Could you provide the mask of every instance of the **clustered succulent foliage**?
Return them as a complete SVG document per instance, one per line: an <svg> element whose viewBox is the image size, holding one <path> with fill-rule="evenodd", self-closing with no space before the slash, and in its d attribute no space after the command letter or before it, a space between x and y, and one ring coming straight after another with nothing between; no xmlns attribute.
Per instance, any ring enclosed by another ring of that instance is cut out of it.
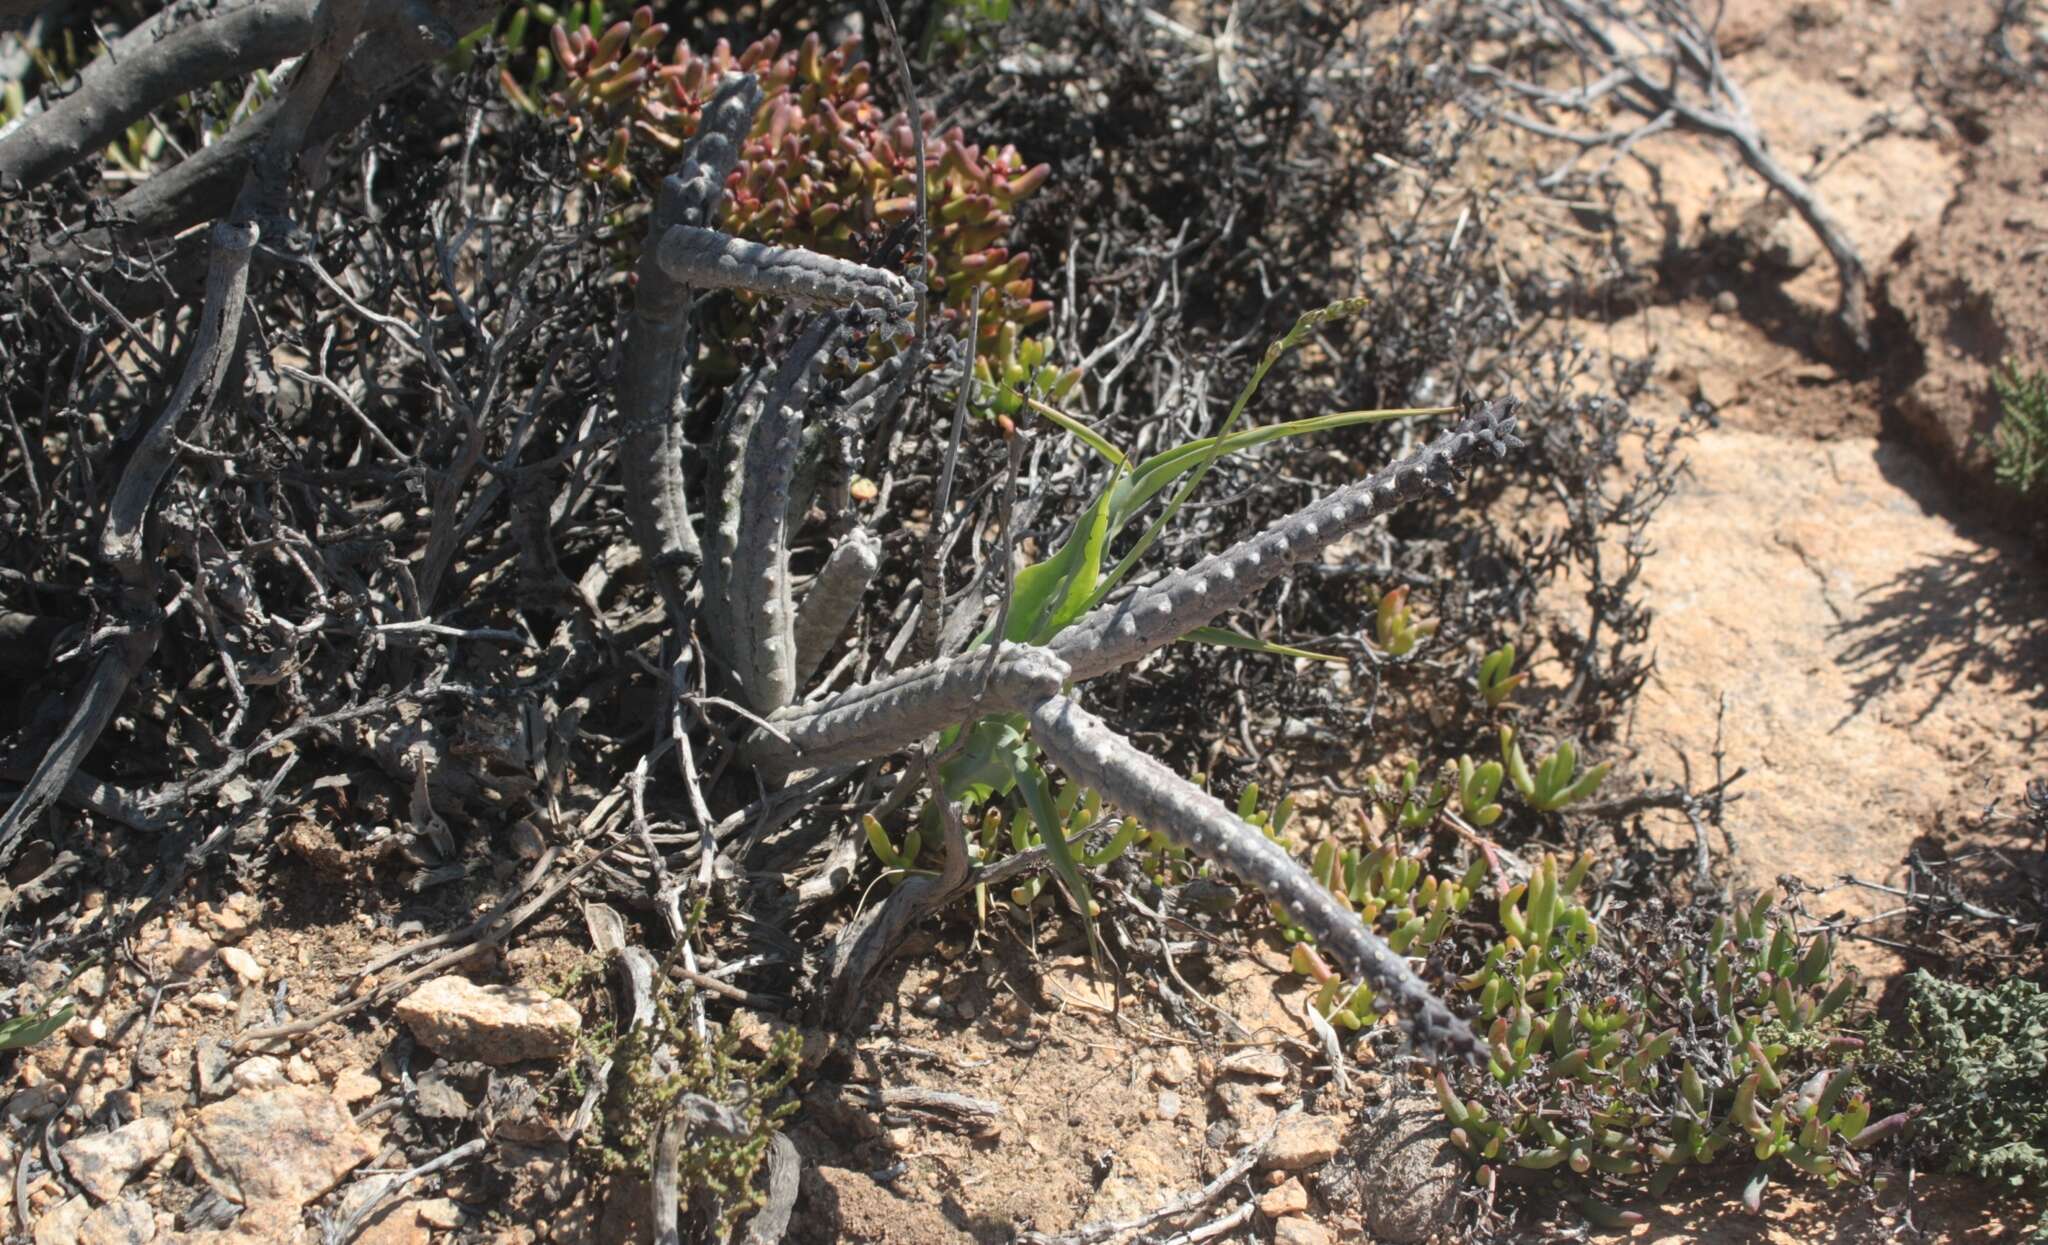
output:
<svg viewBox="0 0 2048 1245"><path fill-rule="evenodd" d="M908 228L918 207L917 136L906 113L886 114L873 97L870 63L861 58L858 38L828 49L815 31L789 50L773 32L737 53L722 39L706 54L679 40L669 49L669 30L646 5L607 25L601 4L578 4L563 12L529 2L510 17L505 40L515 48L545 30L524 82L509 66L500 70L504 91L521 108L567 120L585 177L623 191L656 183L697 128L703 107L728 73L749 72L762 86L757 113L726 186L723 228L738 237L848 259L869 259L888 245L914 243ZM935 116L923 118L930 240L929 283L947 325L964 324L971 309L979 332L980 378L995 403L994 385L1063 396L1076 378L1045 363L1044 346L1019 335L1044 323L1054 304L1037 293L1031 255L1011 243L1016 207L1047 180L1049 164L1028 165L1015 147L977 144L957 125L939 132Z"/></svg>

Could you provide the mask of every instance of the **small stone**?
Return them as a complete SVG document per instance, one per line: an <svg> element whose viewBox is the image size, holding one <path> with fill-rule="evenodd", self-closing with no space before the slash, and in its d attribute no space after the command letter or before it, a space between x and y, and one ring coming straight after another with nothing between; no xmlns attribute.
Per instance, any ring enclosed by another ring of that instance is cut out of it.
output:
<svg viewBox="0 0 2048 1245"><path fill-rule="evenodd" d="M44 1212L35 1222L33 1237L35 1245L74 1245L79 1239L79 1230L92 1211L91 1202L81 1195L71 1198Z"/></svg>
<svg viewBox="0 0 2048 1245"><path fill-rule="evenodd" d="M78 1245L148 1245L157 1238L158 1228L154 1213L146 1203L134 1198L109 1203L93 1212L79 1227L76 1238Z"/></svg>
<svg viewBox="0 0 2048 1245"><path fill-rule="evenodd" d="M1733 314L1738 310L1739 301L1735 293L1731 290L1723 290L1716 294L1712 302L1712 307L1715 312L1727 314Z"/></svg>
<svg viewBox="0 0 2048 1245"><path fill-rule="evenodd" d="M264 968L249 951L235 946L227 946L219 949L218 956L233 974L244 983L251 986L263 984L266 974Z"/></svg>
<svg viewBox="0 0 2048 1245"><path fill-rule="evenodd" d="M1309 1206L1308 1191L1298 1178L1288 1178L1259 1197L1258 1210L1270 1219L1278 1220L1289 1215L1299 1215L1305 1213Z"/></svg>
<svg viewBox="0 0 2048 1245"><path fill-rule="evenodd" d="M508 833L509 845L514 855L523 861L537 860L545 853L546 843L539 829L528 819L522 819L513 825Z"/></svg>
<svg viewBox="0 0 2048 1245"><path fill-rule="evenodd" d="M107 981L104 968L99 965L94 965L82 971L74 981L73 987L77 993L86 998L96 1001L104 998L107 991Z"/></svg>
<svg viewBox="0 0 2048 1245"><path fill-rule="evenodd" d="M181 923L173 927L163 945L164 963L171 973L178 976L194 976L204 971L213 957L215 950L212 940L195 928Z"/></svg>
<svg viewBox="0 0 2048 1245"><path fill-rule="evenodd" d="M238 1092L276 1088L284 1083L284 1070L282 1062L274 1056L257 1054L236 1065L233 1075L234 1087Z"/></svg>
<svg viewBox="0 0 2048 1245"><path fill-rule="evenodd" d="M294 1209L329 1192L348 1172L377 1155L377 1146L332 1096L316 1090L288 1087L247 1091L198 1111L192 1120L186 1154L194 1170L222 1196L246 1207L261 1202L281 1202Z"/></svg>
<svg viewBox="0 0 2048 1245"><path fill-rule="evenodd" d="M238 942L252 928L258 909L256 901L246 893L237 893L218 907L201 906L201 920L217 933L223 942Z"/></svg>
<svg viewBox="0 0 2048 1245"><path fill-rule="evenodd" d="M373 1073L362 1070L351 1070L336 1078L331 1092L337 1100L350 1107L375 1097L382 1088L382 1081Z"/></svg>
<svg viewBox="0 0 2048 1245"><path fill-rule="evenodd" d="M408 1201L393 1204L374 1214L353 1239L354 1245L428 1245L432 1235L431 1229L421 1221L417 1213L417 1203Z"/></svg>
<svg viewBox="0 0 2048 1245"><path fill-rule="evenodd" d="M1718 369L1710 369L1699 373L1698 379L1699 394L1701 399L1718 409L1730 406L1739 401L1741 390L1736 378L1729 373Z"/></svg>
<svg viewBox="0 0 2048 1245"><path fill-rule="evenodd" d="M1269 1081L1286 1079L1289 1071L1287 1060L1276 1051L1260 1049L1245 1049L1235 1053L1223 1060L1222 1071L1227 1075Z"/></svg>
<svg viewBox="0 0 2048 1245"><path fill-rule="evenodd" d="M421 1044L452 1060L477 1060L496 1067L536 1059L560 1059L572 1053L581 1022L576 1009L565 1001L525 987L478 985L461 976L445 976L424 984L397 1005L395 1012Z"/></svg>
<svg viewBox="0 0 2048 1245"><path fill-rule="evenodd" d="M65 1095L61 1086L46 1083L22 1089L8 1098L4 1113L7 1120L12 1121L32 1122L45 1119L54 1114Z"/></svg>
<svg viewBox="0 0 2048 1245"><path fill-rule="evenodd" d="M1452 1217L1466 1165L1449 1142L1449 1127L1434 1096L1410 1091L1400 1093L1367 1121L1357 1152L1365 1194L1363 1210L1366 1226L1371 1235L1392 1245L1413 1245L1431 1238Z"/></svg>
<svg viewBox="0 0 2048 1245"><path fill-rule="evenodd" d="M1157 1103L1157 1114L1159 1119L1170 1121L1178 1118L1182 1109L1182 1101L1179 1093L1172 1090L1164 1090L1159 1093Z"/></svg>
<svg viewBox="0 0 2048 1245"><path fill-rule="evenodd" d="M1709 315L1706 320L1706 325L1710 330L1719 331L1727 327L1728 317L1724 314L1716 312Z"/></svg>
<svg viewBox="0 0 2048 1245"><path fill-rule="evenodd" d="M1186 1047L1172 1046L1167 1049L1160 1064L1153 1069L1153 1077L1159 1084L1167 1086L1178 1086L1183 1084L1196 1073L1195 1059Z"/></svg>
<svg viewBox="0 0 2048 1245"><path fill-rule="evenodd" d="M430 1227L443 1230L454 1230L463 1226L465 1217L460 1204L447 1197L420 1200L416 1205L416 1213L419 1221Z"/></svg>
<svg viewBox="0 0 2048 1245"><path fill-rule="evenodd" d="M1261 1158L1260 1167L1288 1171L1299 1171L1325 1163L1337 1153L1341 1143L1341 1128L1334 1117L1298 1114L1282 1120L1274 1138Z"/></svg>
<svg viewBox="0 0 2048 1245"><path fill-rule="evenodd" d="M1276 1221L1274 1231L1274 1245L1331 1245L1332 1239L1327 1231L1310 1219L1299 1216L1287 1216Z"/></svg>
<svg viewBox="0 0 2048 1245"><path fill-rule="evenodd" d="M169 1121L159 1116L136 1120L112 1131L87 1134L76 1138L61 1147L59 1152L71 1177L96 1199L102 1202L111 1202L135 1173L163 1156L170 1148L173 1130Z"/></svg>
<svg viewBox="0 0 2048 1245"><path fill-rule="evenodd" d="M1223 1080L1214 1086L1214 1094L1226 1117L1238 1127L1238 1145L1254 1139L1275 1119L1277 1111L1248 1086Z"/></svg>
<svg viewBox="0 0 2048 1245"><path fill-rule="evenodd" d="M295 1053L285 1062L285 1078L296 1085L310 1085L318 1083L323 1079L318 1069L301 1055Z"/></svg>
<svg viewBox="0 0 2048 1245"><path fill-rule="evenodd" d="M225 1043L214 1037L200 1040L195 1050L195 1064L199 1094L205 1098L216 1097L228 1091L229 1055Z"/></svg>

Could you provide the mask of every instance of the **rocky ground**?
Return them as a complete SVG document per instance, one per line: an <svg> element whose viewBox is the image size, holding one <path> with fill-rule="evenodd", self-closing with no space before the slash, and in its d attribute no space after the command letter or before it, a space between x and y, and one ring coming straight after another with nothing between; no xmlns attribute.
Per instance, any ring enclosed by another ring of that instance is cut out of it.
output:
<svg viewBox="0 0 2048 1245"><path fill-rule="evenodd" d="M1720 152L1680 134L1654 138L1618 170L1631 189L1612 222L1652 264L1645 283L1580 310L1571 328L1598 347L1657 358L1643 412L1660 419L1704 401L1716 419L1690 446L1691 472L1650 531L1657 676L1626 729L1628 782L1665 782L1717 752L1747 772L1727 823L1739 875L1759 884L1796 880L1815 915L1878 913L1892 898L1843 878L1897 886L1909 860L1995 846L2024 871L2044 865L1989 809L2013 804L2048 752L2048 595L2026 533L1980 500L1989 369L2013 352L2048 364L2048 115L2034 98L1956 89L1980 53L1986 5L1749 2L1728 5L1721 41L1765 131L1788 156L1828 153L1819 187L1873 267L1884 302L1878 362L1844 367L1824 340L1835 277L1796 220L1757 226L1761 187ZM299 1016L346 1005L391 970L364 966L463 921L426 903L361 913L334 884L353 866L321 852L323 808L289 831L298 881L202 895L151 923L127 961L86 969L77 1019L21 1062L6 1097L0 1175L26 1171L21 1146L53 1154L70 1181L0 1179L0 1228L41 1245L299 1240L304 1211L376 1245L467 1239L513 1242L628 1239L643 1199L576 1199L544 1062L574 1041L581 1017L557 996L588 964L582 923L557 914L428 977L399 1008L252 1040L288 998ZM1259 1194L1214 1240L1420 1240L1455 1172L1424 1112L1372 1066L1333 1082L1277 945L1223 968L1220 991L1191 1004L1229 1016L1235 1040L1206 1047L1091 970L1077 947L1038 952L1002 936L929 938L886 981L896 1001L852 1050L853 1076L811 1087L793 1133L807 1163L793 1240L992 1241L1142 1215L1222 1174L1249 1146ZM1773 1196L1762 1221L1736 1217L1727 1180L1683 1186L1635 1240L1881 1240L1909 1223L1930 1241L2017 1239L2012 1210L1985 1206L1976 1189L1923 1180L1904 1198ZM492 1154L407 1179L395 1131L486 1112L494 1119ZM1880 980L1913 957L1895 925L1873 924L1855 955ZM1520 204L1534 246L1573 209ZM758 1016L746 1037L758 1049L774 1019ZM1576 608L1564 584L1550 608Z"/></svg>

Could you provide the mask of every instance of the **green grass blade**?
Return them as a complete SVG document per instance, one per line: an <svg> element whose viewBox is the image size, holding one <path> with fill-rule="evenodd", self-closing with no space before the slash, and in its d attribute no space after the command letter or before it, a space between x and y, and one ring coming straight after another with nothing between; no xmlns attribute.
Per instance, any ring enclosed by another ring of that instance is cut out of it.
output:
<svg viewBox="0 0 2048 1245"><path fill-rule="evenodd" d="M1021 759L1015 778L1026 799L1055 873L1078 906L1093 956L1099 964L1107 960L1093 914L1092 891L1075 858L1043 768L1033 760Z"/></svg>
<svg viewBox="0 0 2048 1245"><path fill-rule="evenodd" d="M1223 446L1265 376L1275 363L1323 324L1357 314L1370 302L1363 297L1339 301L1301 316L1287 334L1271 345L1233 404L1222 426L1191 477L1184 482L1169 503L1147 528L1134 548L1103 581L1094 599L1098 602L1106 598L1157 540L1165 525L1170 522L1224 451Z"/></svg>
<svg viewBox="0 0 2048 1245"><path fill-rule="evenodd" d="M1128 468L1128 458L1104 437L1079 419L1039 400L1027 398L1025 403L1038 413L1076 437L1117 468Z"/></svg>
<svg viewBox="0 0 2048 1245"><path fill-rule="evenodd" d="M1182 638L1192 641L1255 652L1271 656L1337 663L1344 658L1269 642L1225 627L1204 626L1190 632Z"/></svg>

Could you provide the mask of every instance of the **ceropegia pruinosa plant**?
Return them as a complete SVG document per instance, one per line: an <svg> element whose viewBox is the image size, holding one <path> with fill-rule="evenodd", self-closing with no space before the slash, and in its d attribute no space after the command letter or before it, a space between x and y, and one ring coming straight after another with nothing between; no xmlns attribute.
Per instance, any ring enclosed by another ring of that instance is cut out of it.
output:
<svg viewBox="0 0 2048 1245"><path fill-rule="evenodd" d="M770 777L878 758L992 713L1020 715L1037 747L1069 776L1182 845L1257 887L1405 1019L1421 1049L1475 1059L1484 1049L1469 1025L1438 999L1410 966L1275 843L1208 794L1137 748L1077 701L1073 685L1134 663L1248 601L1285 571L1428 488L1447 489L1465 464L1518 447L1513 402L1484 403L1423 449L1282 519L1247 541L1081 615L1044 645L1008 643L936 659L807 701L798 694L847 623L879 560L876 540L858 529L842 538L803 602L792 602L788 541L809 500L800 495L807 426L816 420L863 421L892 396L895 385L871 374L835 395L821 373L837 342L860 323L904 324L915 309L914 286L891 273L793 248L764 246L723 235L712 226L716 197L755 109L752 79L737 74L725 82L657 206L626 338L619 403L636 439L627 489L633 524L673 610L683 608L683 568L702 562L692 609L698 627L748 706L768 722L747 741L748 757ZM683 498L679 394L688 381L688 290L745 289L819 310L785 359L755 369L733 386L715 436L701 537Z"/></svg>

